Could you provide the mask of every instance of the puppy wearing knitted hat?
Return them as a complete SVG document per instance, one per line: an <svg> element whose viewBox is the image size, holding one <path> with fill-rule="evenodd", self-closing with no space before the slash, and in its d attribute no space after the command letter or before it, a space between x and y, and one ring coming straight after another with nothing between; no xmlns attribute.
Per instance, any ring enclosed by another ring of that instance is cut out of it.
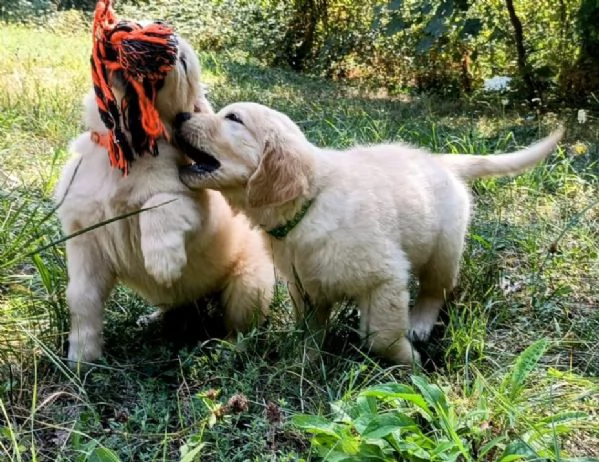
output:
<svg viewBox="0 0 599 462"><path fill-rule="evenodd" d="M174 306L188 303L214 292L221 293L225 324L230 333L247 330L263 320L271 300L275 281L271 256L260 234L250 226L245 216L233 212L220 194L211 190L191 191L180 182L177 169L186 162L184 155L168 142L176 114L183 112L213 112L199 84L200 64L190 45L163 23L141 23L117 20L110 1L98 1L95 13L91 64L94 89L85 99L85 122L88 129L71 143L72 157L64 167L55 192L59 217L66 235L93 228L66 241L68 280L66 296L71 316L68 359L72 364L95 361L101 356L104 304L117 282L124 284L162 311ZM97 227L93 226L124 215L128 216Z"/></svg>

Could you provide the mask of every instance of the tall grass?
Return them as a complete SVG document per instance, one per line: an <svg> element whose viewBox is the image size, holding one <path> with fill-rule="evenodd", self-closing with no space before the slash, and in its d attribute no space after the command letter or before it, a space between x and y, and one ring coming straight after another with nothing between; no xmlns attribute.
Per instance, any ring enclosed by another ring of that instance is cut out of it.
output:
<svg viewBox="0 0 599 462"><path fill-rule="evenodd" d="M338 309L322 360L316 365L304 360L301 337L292 324L288 296L281 286L268 326L244 336L237 347L203 335L207 321L191 309L175 311L163 324L143 328L136 325L137 316L153 310L132 293L119 287L109 301L105 325L106 358L85 375L75 376L62 362L68 315L64 300L66 273L62 244L35 251L62 237L50 197L59 170L67 158L68 142L81 130L80 101L88 86L88 36L2 25L0 29L0 249L0 460L209 460L368 460L455 460L562 460L599 457L599 386L596 377L599 372L599 296L597 144L599 123L593 118L585 127L570 125L567 139L547 163L514 179L484 180L472 185L477 211L468 236L459 285L430 344L422 346L426 359L425 370L410 370L382 362L362 349L356 332L357 316L351 305ZM205 80L212 88L210 96L217 107L237 99L266 103L291 115L314 143L336 147L394 139L445 152L491 153L523 146L548 132L556 117L504 112L502 105L442 101L425 97L404 101L369 98L350 89L263 67L232 55L202 54ZM559 114L568 123L570 114Z"/></svg>

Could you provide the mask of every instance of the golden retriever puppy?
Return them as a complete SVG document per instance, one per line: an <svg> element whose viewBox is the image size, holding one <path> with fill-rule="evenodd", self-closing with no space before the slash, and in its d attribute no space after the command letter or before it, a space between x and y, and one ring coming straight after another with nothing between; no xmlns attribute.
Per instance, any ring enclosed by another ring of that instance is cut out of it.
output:
<svg viewBox="0 0 599 462"><path fill-rule="evenodd" d="M217 114L187 114L174 140L195 163L181 169L181 180L191 188L213 188L221 191L234 206L244 210L253 223L263 228L270 237L276 265L290 283L290 292L299 316L306 316L306 307L314 311L308 326L324 331L333 302L347 297L356 301L361 313L361 330L373 351L397 363L409 363L420 360L408 337L426 339L430 334L446 295L454 288L471 209L469 193L464 181L482 176L515 174L535 164L554 150L563 132L559 130L536 145L511 154L483 156L461 155L436 155L398 143L354 148L344 151L322 149L311 144L296 125L284 114L254 103L235 103L224 108ZM408 280L410 271L419 279L420 292L413 309L409 312Z"/></svg>
<svg viewBox="0 0 599 462"><path fill-rule="evenodd" d="M245 216L234 213L220 193L202 189L192 191L179 181L178 167L185 163L185 156L164 139L157 140L158 155L143 155L136 158L126 176L110 164L107 149L99 140L107 135L107 129L100 117L94 94L89 94L85 100L85 123L88 130L76 138L69 147L74 154L63 170L55 192L55 201L61 205L57 211L65 233L69 235L122 215L145 210L78 235L67 241L66 248L69 280L66 295L71 317L68 359L73 362L97 360L101 355L104 303L118 280L161 310L193 301L210 293L221 292L226 326L230 332L245 331L263 319L271 300L275 281L272 257L259 230L252 227ZM212 112L199 84L200 67L197 57L189 45L179 37L177 62L164 80L156 100L157 111L169 132L176 114L182 111ZM123 101L122 83L116 74L110 80L117 101Z"/></svg>

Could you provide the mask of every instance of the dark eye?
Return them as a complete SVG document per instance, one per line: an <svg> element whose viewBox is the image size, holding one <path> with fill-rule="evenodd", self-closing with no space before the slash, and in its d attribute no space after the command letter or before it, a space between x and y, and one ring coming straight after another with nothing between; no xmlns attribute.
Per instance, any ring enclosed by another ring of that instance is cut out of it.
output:
<svg viewBox="0 0 599 462"><path fill-rule="evenodd" d="M242 121L237 114L233 113L228 113L230 114L225 115L225 119L231 120L232 121L243 125L243 123Z"/></svg>
<svg viewBox="0 0 599 462"><path fill-rule="evenodd" d="M185 58L181 56L180 61L184 69L185 73L187 73L187 63Z"/></svg>

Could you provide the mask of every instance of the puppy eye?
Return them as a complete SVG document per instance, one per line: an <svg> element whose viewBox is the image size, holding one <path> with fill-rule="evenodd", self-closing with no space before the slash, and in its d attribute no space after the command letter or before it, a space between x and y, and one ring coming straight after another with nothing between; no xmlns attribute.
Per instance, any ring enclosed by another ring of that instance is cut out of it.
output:
<svg viewBox="0 0 599 462"><path fill-rule="evenodd" d="M187 67L187 63L185 58L181 56L180 61L184 69L184 70L186 74L188 69Z"/></svg>
<svg viewBox="0 0 599 462"><path fill-rule="evenodd" d="M243 125L243 123L241 119L239 118L237 114L233 113L228 113L230 114L225 115L225 119L231 120L232 121Z"/></svg>

